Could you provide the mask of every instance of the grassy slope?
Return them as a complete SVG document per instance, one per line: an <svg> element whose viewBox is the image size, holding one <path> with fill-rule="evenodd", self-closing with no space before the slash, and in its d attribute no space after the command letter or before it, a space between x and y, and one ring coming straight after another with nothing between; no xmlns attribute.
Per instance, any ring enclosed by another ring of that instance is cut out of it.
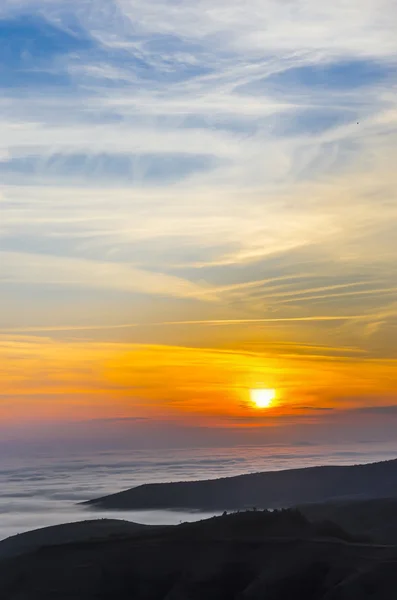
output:
<svg viewBox="0 0 397 600"><path fill-rule="evenodd" d="M293 598L297 600L364 600L375 597L379 600L394 600L397 587L397 548L352 543L319 534L316 528L296 511L286 511L274 515L260 512L220 517L197 523L155 530L149 535L142 531L136 531L122 538L95 539L51 546L20 556L0 561L0 596L2 600L92 600L100 598L104 600L187 600L218 600L247 599L285 600Z"/></svg>

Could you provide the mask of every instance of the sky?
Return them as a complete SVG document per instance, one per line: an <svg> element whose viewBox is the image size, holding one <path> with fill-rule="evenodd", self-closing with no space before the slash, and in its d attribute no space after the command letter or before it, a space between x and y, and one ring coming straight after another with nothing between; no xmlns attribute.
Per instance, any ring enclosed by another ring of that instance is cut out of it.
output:
<svg viewBox="0 0 397 600"><path fill-rule="evenodd" d="M396 171L397 125L397 8L394 0L335 0L329 4L312 0L75 0L1 0L0 19L0 445L40 444L97 447L208 446L264 444L303 444L324 439L329 443L392 441L397 424L397 175ZM276 389L276 398L270 409L258 410L251 401L252 389Z"/></svg>

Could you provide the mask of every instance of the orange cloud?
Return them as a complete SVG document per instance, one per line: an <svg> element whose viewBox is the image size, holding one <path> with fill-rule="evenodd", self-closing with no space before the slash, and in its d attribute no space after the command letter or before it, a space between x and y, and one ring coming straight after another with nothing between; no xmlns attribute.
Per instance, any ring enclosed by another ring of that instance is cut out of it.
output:
<svg viewBox="0 0 397 600"><path fill-rule="evenodd" d="M326 415L324 409L343 411L379 403L391 405L393 392L397 385L397 360L370 359L360 355L351 357L324 354L324 348L313 348L310 354L302 354L299 346L289 345L288 353L283 346L269 345L268 350L255 351L84 341L64 341L28 336L1 337L0 354L0 417L3 422L50 420L77 420L126 417L172 418L188 423L222 426L236 426L271 425L280 418L292 421L303 416L311 419ZM265 412L256 410L250 401L249 389L267 387L277 389L277 403Z"/></svg>

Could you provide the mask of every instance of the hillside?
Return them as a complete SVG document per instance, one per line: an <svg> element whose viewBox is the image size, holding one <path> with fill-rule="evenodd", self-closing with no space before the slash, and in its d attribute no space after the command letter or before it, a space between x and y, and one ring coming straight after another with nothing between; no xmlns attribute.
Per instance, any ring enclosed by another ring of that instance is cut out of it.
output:
<svg viewBox="0 0 397 600"><path fill-rule="evenodd" d="M394 600L397 587L397 548L347 542L339 537L322 534L297 511L281 511L274 514L260 511L215 518L197 523L152 530L150 534L138 530L118 539L89 539L49 546L16 557L0 560L0 599L5 600L125 600L133 598L137 600L244 600L285 600L293 598L297 600L364 600L375 597L379 600Z"/></svg>
<svg viewBox="0 0 397 600"><path fill-rule="evenodd" d="M391 498L386 499L375 499L359 501L348 501L328 502L317 504L302 505L297 508L311 521L320 521L329 520L334 522L353 535L358 535L365 536L379 543L387 543L397 544L397 499Z"/></svg>
<svg viewBox="0 0 397 600"><path fill-rule="evenodd" d="M325 502L332 500L351 499L397 498L397 459L373 464L349 466L327 466L281 471L266 472L212 480L142 485L132 489L86 502L86 505L92 508L129 510L150 509L219 510L234 510L254 507L263 508L289 507L300 504Z"/></svg>
<svg viewBox="0 0 397 600"><path fill-rule="evenodd" d="M109 519L103 519L99 520L89 520L81 522L65 524L43 528L10 537L0 542L0 559L33 551L44 546L50 546L54 544L63 544L72 543L84 540L98 540L103 539L121 537L138 532L142 533L153 529L153 527L121 520Z"/></svg>

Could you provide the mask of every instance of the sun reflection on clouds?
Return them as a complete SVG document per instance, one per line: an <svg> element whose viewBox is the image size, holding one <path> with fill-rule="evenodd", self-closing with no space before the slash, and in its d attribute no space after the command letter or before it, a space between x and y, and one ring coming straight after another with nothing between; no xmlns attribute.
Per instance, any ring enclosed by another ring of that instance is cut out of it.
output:
<svg viewBox="0 0 397 600"><path fill-rule="evenodd" d="M102 2L93 10L88 0L57 2L4 1L0 8L0 42L7 58L3 73L0 128L1 223L0 272L0 415L5 422L102 418L130 416L180 419L216 427L253 427L302 419L318 420L322 408L339 413L370 405L395 403L397 312L395 165L396 132L395 7L392 0L344 3L295 0L282 8L277 1L198 0L188 6L172 5L167 0ZM253 409L247 389L276 389L277 401L263 412Z"/></svg>
<svg viewBox="0 0 397 600"><path fill-rule="evenodd" d="M396 366L394 361L385 362L356 357L350 360L340 360L322 354L305 356L293 352L287 355L274 348L265 353L155 345L61 341L40 338L16 336L2 339L0 377L2 388L0 407L3 422L70 419L74 420L116 417L136 417L174 419L189 424L217 426L245 426L254 412L248 394L255 381L271 380L277 392L277 400L268 410L272 417L279 419L319 416L318 409L328 407L341 412L372 404L371 397L383 398L384 404L389 404L396 382Z"/></svg>

